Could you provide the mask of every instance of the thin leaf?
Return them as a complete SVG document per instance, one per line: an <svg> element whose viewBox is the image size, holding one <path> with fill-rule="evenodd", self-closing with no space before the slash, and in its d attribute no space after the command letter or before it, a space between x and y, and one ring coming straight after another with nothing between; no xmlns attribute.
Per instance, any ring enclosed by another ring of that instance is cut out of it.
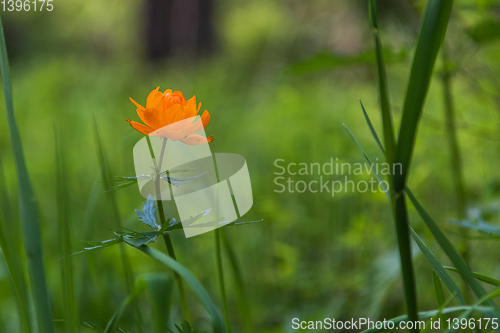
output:
<svg viewBox="0 0 500 333"><path fill-rule="evenodd" d="M0 69L5 101L10 137L16 168L20 205L23 239L25 250L27 257L27 264L33 299L36 322L40 332L53 332L52 314L46 282L39 223L39 218L37 210L35 197L31 185L24 157L21 140L17 125L15 119L9 66L2 22L0 17Z"/></svg>
<svg viewBox="0 0 500 333"><path fill-rule="evenodd" d="M379 99L381 108L384 139L384 143L386 151L386 160L389 165L392 165L394 157L395 141L393 123L390 106L390 102L386 72L381 41L379 35L376 8L376 0L370 0L369 5L370 21L373 32L375 46L376 60L378 72L378 85ZM362 104L361 105L364 113L366 113ZM380 145L379 140L378 143Z"/></svg>
<svg viewBox="0 0 500 333"><path fill-rule="evenodd" d="M472 272L472 273L477 279L492 285L495 286L500 286L500 280L483 274L475 272ZM459 270L453 267L444 266L445 269L455 272L459 273Z"/></svg>
<svg viewBox="0 0 500 333"><path fill-rule="evenodd" d="M131 303L135 298L145 290L146 285L143 280L138 280L135 284L133 288L132 292L119 306L115 311L107 325L103 333L110 333L117 325L127 305Z"/></svg>
<svg viewBox="0 0 500 333"><path fill-rule="evenodd" d="M419 320L427 319L434 317L440 313L442 314L446 314L464 311L467 311L471 309L476 309L482 311L487 311L491 309L488 307L484 307L462 306L456 307L450 307L443 310L435 310L431 311L421 312L418 315ZM408 315L397 317L389 320L386 322L390 322L394 323L395 330L399 327L399 323L408 321ZM372 333L379 332L394 331L386 328L388 324L386 324L385 327L377 328L377 327L369 329L362 331L362 333Z"/></svg>
<svg viewBox="0 0 500 333"><path fill-rule="evenodd" d="M410 200L425 223L443 250L458 270L463 279L470 287L479 299L486 296L486 292L482 286L478 282L476 278L466 263L438 225L418 201L409 188L406 188L405 192L406 192ZM492 307L496 316L500 317L500 311L495 303L491 301L488 301L488 305ZM500 332L500 329L494 331Z"/></svg>
<svg viewBox="0 0 500 333"><path fill-rule="evenodd" d="M465 301L458 286L448 273L444 267L437 258L412 228L410 228L413 238L428 261L437 275L445 285L451 293L455 293L458 301L463 305L465 305ZM442 300L444 302L444 295Z"/></svg>
<svg viewBox="0 0 500 333"><path fill-rule="evenodd" d="M169 323L170 310L173 297L173 280L168 276L162 273L163 274L149 274L141 278L146 284L146 292L150 300L152 317L151 324L153 333L163 333L167 331Z"/></svg>
<svg viewBox="0 0 500 333"><path fill-rule="evenodd" d="M144 245L136 248L144 253L162 263L179 274L188 284L196 295L211 317L214 327L214 333L225 333L224 323L222 317L214 303L207 292L197 279L192 274L189 270L167 255L150 247Z"/></svg>
<svg viewBox="0 0 500 333"><path fill-rule="evenodd" d="M401 163L402 167L402 173L394 175L394 189L398 194L404 190L413 153L417 133L417 129L430 83L436 57L444 39L453 4L453 0L429 0L423 16L420 30L409 79L404 104L395 157L395 163Z"/></svg>

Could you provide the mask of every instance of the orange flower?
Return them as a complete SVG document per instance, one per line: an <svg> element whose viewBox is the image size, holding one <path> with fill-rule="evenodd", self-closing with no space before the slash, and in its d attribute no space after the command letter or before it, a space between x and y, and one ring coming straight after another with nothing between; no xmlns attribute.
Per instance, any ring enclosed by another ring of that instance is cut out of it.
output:
<svg viewBox="0 0 500 333"><path fill-rule="evenodd" d="M199 119L193 123L194 117L196 117L201 107L201 102L197 108L195 96L186 101L182 93L178 91L173 92L169 89L162 93L158 87L149 94L145 108L136 102L131 97L130 99L137 107L137 113L143 124L127 119L131 126L139 132L146 135L152 135L160 137L164 137L174 141L179 141L189 145L195 145L214 141L212 136L206 138L193 132L204 129L210 120L210 115L206 109Z"/></svg>

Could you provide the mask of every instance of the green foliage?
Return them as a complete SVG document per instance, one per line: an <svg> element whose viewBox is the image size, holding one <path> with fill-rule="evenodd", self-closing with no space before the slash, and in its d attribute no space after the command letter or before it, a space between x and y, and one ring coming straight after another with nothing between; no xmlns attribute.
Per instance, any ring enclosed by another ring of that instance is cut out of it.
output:
<svg viewBox="0 0 500 333"><path fill-rule="evenodd" d="M8 58L1 18L0 20L0 68L11 143L15 161L19 194L24 249L26 253L29 278L31 288L36 321L36 326L40 332L48 333L53 332L52 315L46 283L45 270L43 263L39 219L35 198L25 162L21 140L14 114L14 108ZM24 303L23 295L20 295L20 304ZM26 311L26 307L22 307L22 311ZM20 288L25 288L21 284ZM20 277L15 275L16 279Z"/></svg>

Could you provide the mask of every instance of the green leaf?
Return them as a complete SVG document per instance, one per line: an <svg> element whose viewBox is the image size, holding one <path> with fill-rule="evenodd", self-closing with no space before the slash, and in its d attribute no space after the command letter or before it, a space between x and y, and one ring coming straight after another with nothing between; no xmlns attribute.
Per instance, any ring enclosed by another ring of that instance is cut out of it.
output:
<svg viewBox="0 0 500 333"><path fill-rule="evenodd" d="M418 124L421 116L426 96L428 91L435 62L439 49L444 39L453 4L453 0L429 0L423 16L420 30L409 79L403 108L402 119L398 137L395 158L395 163L401 163L402 169L401 174L394 175L394 189L398 194L404 190L413 153L416 137Z"/></svg>
<svg viewBox="0 0 500 333"><path fill-rule="evenodd" d="M484 307L462 306L456 307L450 307L443 310L437 310L422 312L418 313L419 320L427 319L434 317L439 314L446 314L464 311L467 311L471 309L476 309L482 311L487 311L491 309L488 307ZM397 317L387 321L394 323L396 329L398 328L398 324L402 322L408 321L408 316L404 315L404 316ZM378 332L395 331L390 329L378 328L373 328L362 331L362 333L373 333Z"/></svg>
<svg viewBox="0 0 500 333"><path fill-rule="evenodd" d="M378 86L379 98L381 109L383 129L384 139L384 143L386 151L386 160L389 165L392 165L394 157L394 153L395 143L393 122L391 113L389 93L384 60L381 40L379 36L376 9L376 0L369 0L369 6L370 22L373 32L375 48L378 78ZM363 111L366 115L363 105L361 104ZM378 138L376 142L380 145Z"/></svg>
<svg viewBox="0 0 500 333"><path fill-rule="evenodd" d="M477 279L492 285L495 286L500 286L500 280L483 274L475 272L472 272L472 273ZM444 266L445 269L455 272L459 273L459 270L453 267Z"/></svg>
<svg viewBox="0 0 500 333"><path fill-rule="evenodd" d="M33 192L24 157L21 139L15 119L9 65L7 52L3 30L2 22L0 17L0 69L5 101L9 132L16 168L20 206L23 238L23 242L27 259L27 265L31 288L34 306L34 312L38 328L40 332L54 332L51 307L49 300L49 293L47 289L40 232L39 219L36 204L36 200Z"/></svg>
<svg viewBox="0 0 500 333"><path fill-rule="evenodd" d="M117 325L122 315L128 304L129 304L140 294L145 290L146 286L143 280L138 280L135 284L130 295L123 301L115 311L107 325L103 333L110 333Z"/></svg>
<svg viewBox="0 0 500 333"><path fill-rule="evenodd" d="M155 200L153 200L151 196L149 196L146 203L143 203L143 210L142 212L136 209L135 212L138 214L140 221L151 227L152 229L157 230L157 231L161 229L161 225L157 222L156 217L156 210L159 209L155 207Z"/></svg>
<svg viewBox="0 0 500 333"><path fill-rule="evenodd" d="M482 286L481 286L472 272L466 263L438 225L418 201L409 188L406 188L405 192L406 192L410 200L440 246L458 270L463 279L470 287L479 299L486 296L486 292ZM488 301L488 305L492 307L496 316L500 317L500 312L496 304L492 301ZM497 332L500 332L498 328Z"/></svg>
<svg viewBox="0 0 500 333"><path fill-rule="evenodd" d="M196 295L211 317L214 327L214 333L225 333L224 323L222 317L214 303L205 289L189 270L167 255L150 247L144 245L137 248L144 253L162 263L179 274L188 284Z"/></svg>
<svg viewBox="0 0 500 333"><path fill-rule="evenodd" d="M465 301L458 286L448 273L443 265L439 261L437 258L421 239L415 231L411 227L410 229L411 233L415 241L426 258L439 278L445 285L451 293L455 293L458 301L463 305L465 305ZM444 295L441 300L444 301Z"/></svg>
<svg viewBox="0 0 500 333"><path fill-rule="evenodd" d="M56 173L57 177L56 184L56 188L58 215L59 231L58 235L61 251L64 257L68 257L72 254L71 242L72 244L70 217L70 209L68 199L70 197L67 185L68 180L63 152L64 150L57 130L54 131L55 141ZM71 322L76 322L77 316L75 305L74 279L72 258L69 258L61 263L61 272L64 301L65 317L71 320ZM68 332L76 332L76 325L73 324L69 328Z"/></svg>
<svg viewBox="0 0 500 333"><path fill-rule="evenodd" d="M150 300L150 305L152 316L151 324L153 333L162 333L167 332L169 322L170 310L173 297L173 285L174 283L171 277L161 273L149 274L143 277L142 278L146 285L146 293Z"/></svg>

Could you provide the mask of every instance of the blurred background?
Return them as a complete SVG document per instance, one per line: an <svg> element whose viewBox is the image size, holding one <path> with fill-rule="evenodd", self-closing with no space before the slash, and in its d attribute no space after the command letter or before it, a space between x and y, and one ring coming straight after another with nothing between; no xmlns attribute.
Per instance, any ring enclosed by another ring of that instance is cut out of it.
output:
<svg viewBox="0 0 500 333"><path fill-rule="evenodd" d="M394 226L389 205L384 193L339 193L333 199L330 193L277 193L275 159L285 159L285 163L326 163L332 158L349 163L365 163L364 157L342 126L346 124L372 158L383 158L366 125L358 100L362 100L376 128L381 130L372 37L368 21L367 1L313 0L90 0L82 1L55 1L53 12L1 12L11 64L16 115L40 212L45 264L55 318L64 319L61 282L62 249L59 238L54 131L61 137L66 165L72 252L80 251L87 245L82 241L110 239L117 228L103 185L93 124L96 119L112 176L134 176L132 148L141 137L124 119L139 120L129 96L144 105L148 93L155 88L179 90L188 98L195 95L212 117L205 133L215 136L211 151L245 155L252 181L254 205L243 221L263 219L261 223L224 228L245 281L252 332L290 332L292 317L306 320L397 317L405 312ZM414 192L457 245L463 247L462 231L449 221L480 216L492 224L500 223L500 139L500 2L493 0L456 0L445 43L446 60L439 56L420 128L409 182ZM119 249L117 245L91 254L73 257L78 318L102 328L126 295ZM379 25L386 60L394 121L398 125L412 54L425 1L379 1ZM178 260L195 274L219 305L213 233L186 239L181 230L172 234ZM468 235L468 261L473 270L498 277L500 273L498 240ZM19 332L15 298L3 260L0 264L0 332ZM16 176L5 117L0 122L0 158L14 214L11 223L18 223ZM145 231L135 212L144 202L135 185L115 192L123 227ZM437 308L432 288L432 269L414 247L420 311ZM233 332L242 332L246 329L238 308L233 275L226 260L227 292ZM143 254L127 247L135 275L169 271ZM449 263L411 207L411 224L445 265ZM210 331L210 319L189 289L188 296L196 328ZM457 149L450 148L446 98L452 101L461 170L457 173ZM137 299L146 322L152 312L145 297ZM124 315L120 326L134 333L133 316ZM293 180L319 180L317 176L296 176ZM175 305L172 322L181 322ZM56 324L60 333L66 330L65 322ZM352 176L356 182L370 176ZM164 243L152 245L164 251Z"/></svg>

